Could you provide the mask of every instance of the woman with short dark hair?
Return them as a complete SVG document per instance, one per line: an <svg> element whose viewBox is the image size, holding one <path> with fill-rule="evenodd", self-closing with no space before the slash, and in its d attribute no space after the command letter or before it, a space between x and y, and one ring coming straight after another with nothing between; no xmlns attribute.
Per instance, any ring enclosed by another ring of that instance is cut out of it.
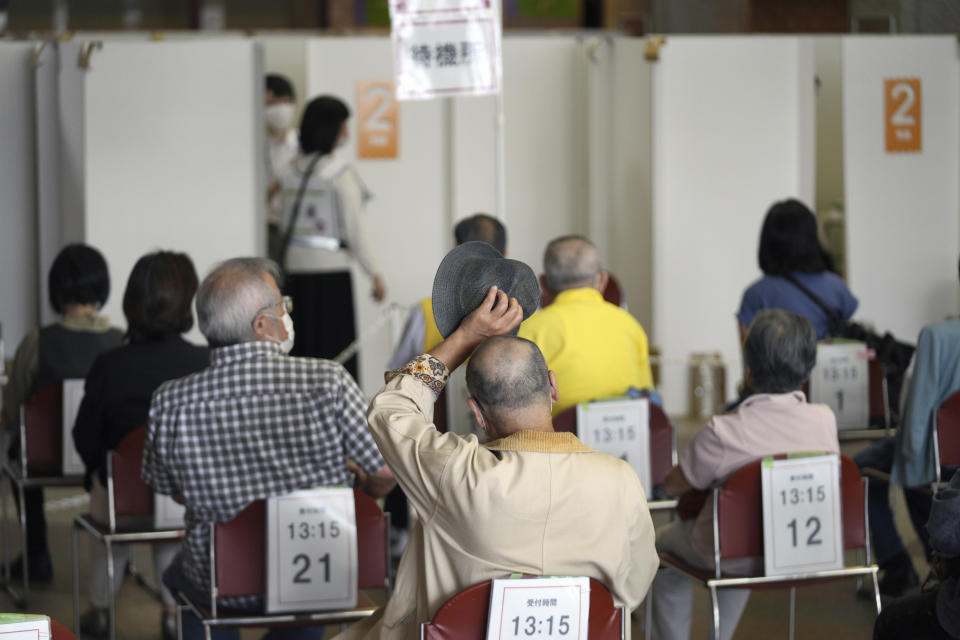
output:
<svg viewBox="0 0 960 640"><path fill-rule="evenodd" d="M107 522L106 456L131 432L147 423L152 393L165 381L183 377L208 365L208 348L191 344L181 336L193 327L192 301L198 286L198 279L192 262L186 254L160 251L140 257L129 277L123 301L123 310L128 322L127 344L102 354L93 364L86 379L85 392L73 430L74 443L86 466L86 483L91 493L91 513L95 519ZM109 631L107 613L108 602L120 584L108 585L105 574L106 560L104 546L94 543L89 593L92 607L81 619L81 630L86 636L105 637ZM165 609L162 628L164 638L176 637L175 602L167 590L163 590ZM157 575L161 575L176 553L178 544L153 544ZM116 545L113 549L116 580L122 580L132 547Z"/></svg>
<svg viewBox="0 0 960 640"><path fill-rule="evenodd" d="M63 248L56 256L48 274L49 303L60 317L57 322L31 331L22 339L16 351L8 383L4 388L3 421L7 428L14 431L20 427L19 410L37 391L64 380L85 378L95 358L104 351L120 345L123 333L110 325L109 320L98 312L107 300L110 290L110 280L106 260L96 248L82 244L72 244ZM27 522L26 552L29 562L29 577L31 581L50 582L53 570L48 548L42 488L25 489L23 507ZM23 560L21 556L10 565L11 577L19 579L23 576ZM8 453L13 457L19 456L20 445L18 437Z"/></svg>
<svg viewBox="0 0 960 640"><path fill-rule="evenodd" d="M829 336L829 318L823 309L800 288L805 287L829 308L839 311L843 319L850 319L859 304L842 278L833 271L832 259L823 249L819 241L816 217L810 209L797 199L787 199L773 204L767 212L760 235L758 262L764 276L745 290L737 315L742 335L760 309L782 308L807 318L813 325L819 340Z"/></svg>
<svg viewBox="0 0 960 640"><path fill-rule="evenodd" d="M346 140L350 110L341 99L329 95L313 98L304 109L299 132L301 153L281 176L282 217L273 221L279 241L274 256L287 275L283 290L292 297L298 311L293 322L297 340L293 347L293 355L334 358L355 339L353 289L350 272L351 261L356 260L373 282L372 295L376 301L384 300L386 289L364 225L364 208L371 196L352 165L336 156L335 152ZM356 379L357 365L355 355L344 364Z"/></svg>

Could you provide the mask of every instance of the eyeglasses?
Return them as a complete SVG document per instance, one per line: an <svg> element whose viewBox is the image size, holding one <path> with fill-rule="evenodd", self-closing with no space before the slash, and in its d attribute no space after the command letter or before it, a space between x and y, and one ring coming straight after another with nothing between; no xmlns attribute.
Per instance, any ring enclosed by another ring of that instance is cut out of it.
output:
<svg viewBox="0 0 960 640"><path fill-rule="evenodd" d="M292 314L294 307L293 298L289 296L282 296L280 303L288 314ZM257 317L262 313L274 307L276 303L267 305L259 309L254 316L254 318L251 322L252 326L255 322Z"/></svg>

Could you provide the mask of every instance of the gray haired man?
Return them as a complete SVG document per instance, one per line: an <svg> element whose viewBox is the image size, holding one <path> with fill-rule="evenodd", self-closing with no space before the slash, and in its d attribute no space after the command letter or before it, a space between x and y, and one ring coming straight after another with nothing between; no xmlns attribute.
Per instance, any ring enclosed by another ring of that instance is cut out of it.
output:
<svg viewBox="0 0 960 640"><path fill-rule="evenodd" d="M369 433L364 415L366 403L357 385L340 364L325 360L288 357L294 337L289 313L292 305L279 293L277 264L263 258L235 258L219 265L205 278L196 294L199 326L212 348L209 368L163 385L153 394L143 465L143 478L159 493L173 496L186 506L187 529L180 555L163 577L169 587L201 600L209 592L210 570L208 563L209 533L213 524L230 520L252 501L320 485L346 484L349 480L348 459L363 480L363 489L375 497L383 496L396 484ZM262 605L258 597L223 599L222 606L255 611Z"/></svg>
<svg viewBox="0 0 960 640"><path fill-rule="evenodd" d="M681 498L681 506L695 500L695 493L723 481L739 468L757 459L770 455L803 451L839 452L835 417L827 405L807 403L800 386L809 376L816 359L816 335L810 322L801 316L779 309L758 311L748 330L743 347L746 385L754 392L733 412L713 417L682 454L678 465L671 470L665 481L666 492ZM653 619L652 637L660 639L689 638L692 600L692 583L686 577L670 568L661 568L651 588ZM694 507L688 517L669 524L657 534L657 551L670 553L695 566L712 571L714 567L713 553L712 502L701 498L702 507ZM723 590L718 592L721 638L728 639L732 636L749 597L749 590ZM762 558L748 558L721 562L722 571L737 574L751 574L762 570Z"/></svg>

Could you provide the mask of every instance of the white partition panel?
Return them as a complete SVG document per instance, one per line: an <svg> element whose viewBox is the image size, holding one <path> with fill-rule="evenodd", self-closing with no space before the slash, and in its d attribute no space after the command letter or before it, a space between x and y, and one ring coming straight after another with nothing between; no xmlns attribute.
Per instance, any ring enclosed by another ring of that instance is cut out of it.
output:
<svg viewBox="0 0 960 640"><path fill-rule="evenodd" d="M0 42L0 147L0 251L3 267L0 271L0 322L2 326L2 337L9 357L13 357L13 352L25 333L37 323L37 294L35 188L34 119L34 88L32 58L35 47L33 43Z"/></svg>
<svg viewBox="0 0 960 640"><path fill-rule="evenodd" d="M445 227L445 185L444 108L440 101L399 103L398 157L394 159L356 159L356 117L350 120L350 140L337 153L354 163L360 175L374 195L366 210L373 249L383 270L389 299L408 305L430 294L434 272L449 246L449 232ZM392 50L389 38L378 38L311 38L307 44L307 97L328 93L342 97L355 112L357 83L364 81L393 81ZM370 396L383 385L383 375L392 346L391 332L385 329L372 332L360 352L360 386ZM362 334L383 316L383 305L372 301L370 280L357 267L353 272L358 334Z"/></svg>
<svg viewBox="0 0 960 640"><path fill-rule="evenodd" d="M510 257L526 262L539 273L542 269L542 254L547 240L560 235L586 231L586 214L582 206L586 184L584 169L586 150L580 143L585 135L584 111L587 96L576 85L582 72L582 45L574 38L531 37L506 37L503 42L504 90L506 142L506 219ZM453 133L454 172L453 176L454 218L459 219L478 211L494 213L496 208L494 136L495 98L458 98L455 103Z"/></svg>
<svg viewBox="0 0 960 640"><path fill-rule="evenodd" d="M109 41L91 54L89 68L78 68L77 55L83 43L61 48L61 127L75 152L63 155L63 184L71 183L75 200L68 203L68 189L63 189L64 217L82 216L82 239L100 249L109 261L114 288L105 310L114 323L123 326L122 293L133 263L144 253L161 248L189 253L201 278L215 262L234 256L263 254L264 246L263 176L262 59L258 46L249 41L214 41L148 43ZM64 114L82 114L69 122ZM190 338L202 340L195 328Z"/></svg>
<svg viewBox="0 0 960 640"><path fill-rule="evenodd" d="M960 70L956 37L950 36L848 37L843 39L844 136L848 266L850 287L861 302L856 316L911 342L915 341L921 327L957 313L957 261L960 250L960 207L958 200L958 177L960 173L960 88ZM914 152L887 152L885 140L884 79L915 78L920 80L921 151Z"/></svg>
<svg viewBox="0 0 960 640"><path fill-rule="evenodd" d="M653 70L653 197L654 261L652 342L659 345L668 361L684 361L691 352L720 352L728 363L727 396L732 395L740 374L740 354L735 317L743 289L760 276L756 255L760 226L767 207L776 200L792 196L813 203L813 55L808 39L791 37L669 37ZM688 406L686 367L675 363L661 368L663 400L672 413L683 413Z"/></svg>

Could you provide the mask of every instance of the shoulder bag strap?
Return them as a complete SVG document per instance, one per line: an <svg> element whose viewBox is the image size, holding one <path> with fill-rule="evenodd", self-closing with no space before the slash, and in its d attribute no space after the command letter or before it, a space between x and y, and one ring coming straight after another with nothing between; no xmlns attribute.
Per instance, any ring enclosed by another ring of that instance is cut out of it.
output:
<svg viewBox="0 0 960 640"><path fill-rule="evenodd" d="M791 274L787 273L782 275L798 289L803 293L821 309L826 315L829 318L833 316L841 317L842 313L839 309L835 309L828 306L806 286L801 283L798 279Z"/></svg>
<svg viewBox="0 0 960 640"><path fill-rule="evenodd" d="M294 229L298 219L303 198L308 183L318 162L321 158L321 154L317 153L311 159L302 177L291 212L290 219L284 232L278 259L281 270L285 271L285 261L289 246L291 242Z"/></svg>

